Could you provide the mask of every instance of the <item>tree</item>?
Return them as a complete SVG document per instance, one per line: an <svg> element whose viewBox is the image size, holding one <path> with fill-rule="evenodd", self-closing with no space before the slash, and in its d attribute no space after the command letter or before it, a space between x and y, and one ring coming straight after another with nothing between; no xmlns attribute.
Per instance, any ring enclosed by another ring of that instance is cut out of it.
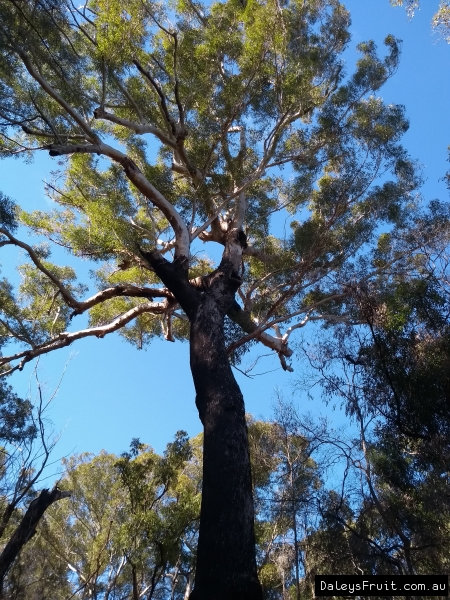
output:
<svg viewBox="0 0 450 600"><path fill-rule="evenodd" d="M352 462L362 482L359 504L346 499L335 501L335 509L326 508L327 520L338 525L367 544L365 554L371 560L361 561L361 551L354 552L363 571L419 574L448 572L449 519L450 515L448 470L450 441L449 316L450 315L448 233L438 245L425 248L416 257L416 273L388 281L377 289L359 290L356 302L363 326L359 328L335 330L336 336L322 343L322 363L316 363L321 370L326 393L343 398L349 415L353 417L359 430L360 456L355 456ZM342 515L342 507L351 507L350 516Z"/></svg>
<svg viewBox="0 0 450 600"><path fill-rule="evenodd" d="M0 598L10 596L10 582L5 580L8 573L24 547L35 534L38 525L47 509L57 501L69 496L69 492L62 492L56 483L52 490L42 489L38 494L35 487L48 461L54 442L50 442L44 430L44 407L41 387L39 387L39 402L35 408L30 401L19 398L4 380L0 381L0 541L1 546L0 557Z"/></svg>
<svg viewBox="0 0 450 600"><path fill-rule="evenodd" d="M440 0L439 7L432 20L432 28L448 42L450 42L450 4L449 0ZM405 7L409 17L412 18L416 9L420 7L419 0L390 0L393 6L401 6L405 5Z"/></svg>
<svg viewBox="0 0 450 600"><path fill-rule="evenodd" d="M279 397L275 408L273 418L270 422L260 421L250 421L249 432L257 520L258 560L263 587L268 591L277 587L273 582L278 582L281 589L281 597L294 597L299 600L301 596L302 579L306 579L308 570L307 551L303 543L307 531L311 526L316 507L315 497L322 486L321 473L327 461L323 455L320 467L312 457L317 455L322 443L319 431L323 434L323 424L306 428L293 405Z"/></svg>
<svg viewBox="0 0 450 600"><path fill-rule="evenodd" d="M200 507L200 471L197 464L199 452L197 440L188 441L184 432L177 432L174 442L168 444L163 457L157 454L149 447L134 439L129 451L120 457L102 451L98 456L80 455L65 461L66 473L60 484L62 488L72 490L70 501L53 507L48 512L40 529L39 543L46 555L50 570L57 579L61 562L64 566L64 581L70 582L67 597L109 600L120 598L133 600L163 598L174 600L187 599L191 590L195 565L195 542L198 532L198 519Z"/></svg>
<svg viewBox="0 0 450 600"><path fill-rule="evenodd" d="M49 440L44 427L44 412L50 401L44 402L41 386L35 371L38 390L38 401L35 407L29 399L25 400L17 395L4 379L0 379L0 540L2 548L0 554L0 597L4 598L5 578L24 547L35 534L37 526L47 509L55 502L68 496L68 492L61 492L56 484L52 490L42 489L38 496L35 487L46 466L55 443ZM0 224L7 227L9 231L14 231L17 227L14 202L0 193ZM7 310L12 286L4 278L0 283L0 307ZM9 337L13 337L4 321L0 320L3 330L0 339L0 346L4 345Z"/></svg>
<svg viewBox="0 0 450 600"><path fill-rule="evenodd" d="M196 390L196 403L204 430L202 501L195 585L191 599L261 599L255 557L254 517L246 420L242 395L231 370L229 357L254 340L278 352L283 368L290 371L288 339L293 331L310 321L325 320L331 323L349 319L346 301L355 285L375 279L386 269L408 269L408 261L424 234L412 200L420 179L399 140L408 127L402 107L385 104L374 94L395 71L400 53L394 37L386 37L387 57L379 59L373 41L358 46L362 55L352 76L345 78L341 55L348 41L349 14L337 0L318 0L265 3L228 1L205 6L190 0L180 2L170 10L150 0L128 2L93 0L77 8L70 0L1 1L0 49L6 58L1 67L2 156L20 156L44 149L62 162L63 174L47 187L60 209L51 214L20 212L22 223L79 256L103 263L97 274L100 291L83 302L73 269L51 264L48 247L33 248L2 227L2 244L22 248L32 263L24 266L20 299L10 289L3 327L25 347L1 359L8 374L32 360L89 335L101 338L115 330L140 348L161 333L170 341L189 337L191 369ZM378 228L381 224L395 231L393 244L382 268L373 262ZM292 235L276 237L273 216L277 212L290 221ZM69 321L89 310L89 328L68 332ZM223 246L221 257L199 255L199 241ZM158 153L153 161L144 134L156 142ZM282 177L285 168L295 177Z"/></svg>

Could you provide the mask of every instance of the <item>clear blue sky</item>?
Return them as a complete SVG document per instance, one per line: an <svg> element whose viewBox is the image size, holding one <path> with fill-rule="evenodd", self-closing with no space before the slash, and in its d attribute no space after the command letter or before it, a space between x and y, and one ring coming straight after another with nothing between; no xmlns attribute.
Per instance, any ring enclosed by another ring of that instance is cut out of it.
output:
<svg viewBox="0 0 450 600"><path fill-rule="evenodd" d="M54 452L54 459L75 452L98 452L103 448L116 454L126 450L132 437L138 437L160 452L178 429L184 429L192 436L200 432L201 428L194 402L194 391L190 376L187 344L156 341L145 351L139 352L115 335L100 339L85 340L42 359L39 371L41 380L47 382L48 394L54 388L69 357L73 354L60 389L48 414L61 438ZM408 21L405 10L391 7L388 0L350 0L345 3L352 15L352 43L346 54L347 72L351 72L356 59L355 46L363 40L374 39L381 49L385 35L390 33L403 40L402 60L397 73L379 93L386 101L405 105L411 125L403 144L423 166L426 181L423 190L425 199L449 197L445 185L440 181L447 169L447 147L450 142L450 47L431 33L430 22L439 0L426 0L412 21ZM9 160L0 162L0 190L9 195L28 209L44 209L50 205L44 195L43 182L56 164L42 153L31 165ZM275 388L281 388L288 397L291 393L291 385L300 374L303 365L294 360L295 373L291 374L280 371L277 357L262 358L260 371L277 370L251 380L236 374L244 394L247 411L257 416L269 416ZM344 417L339 411L333 412L318 399L313 402L296 396L303 410L327 414L341 425ZM32 366L28 365L23 372L14 375L11 382L19 393L26 394L32 374ZM13 252L0 254L4 275L10 276L12 267L21 261ZM88 282L89 264L81 262L80 281ZM69 259L60 253L53 256L61 264Z"/></svg>

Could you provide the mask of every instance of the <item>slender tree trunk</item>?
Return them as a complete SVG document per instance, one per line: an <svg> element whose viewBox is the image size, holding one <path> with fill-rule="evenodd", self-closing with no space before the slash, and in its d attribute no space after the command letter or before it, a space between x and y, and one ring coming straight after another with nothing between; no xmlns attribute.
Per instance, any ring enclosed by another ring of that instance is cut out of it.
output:
<svg viewBox="0 0 450 600"><path fill-rule="evenodd" d="M135 564L131 563L132 575L132 583L133 589L132 594L133 600L139 600L139 594L137 577L137 573Z"/></svg>
<svg viewBox="0 0 450 600"><path fill-rule="evenodd" d="M143 255L180 304L190 320L190 362L196 393L196 403L204 430L202 498L195 581L190 600L262 600L262 589L258 580L255 554L254 513L248 438L243 397L231 369L225 347L224 332L224 317L231 308L241 281L230 258L223 258L218 269L193 286L188 279L188 259L182 255L169 264L156 250Z"/></svg>
<svg viewBox="0 0 450 600"><path fill-rule="evenodd" d="M194 576L193 572L188 574L187 579L185 591L184 598L183 600L189 600L194 580Z"/></svg>

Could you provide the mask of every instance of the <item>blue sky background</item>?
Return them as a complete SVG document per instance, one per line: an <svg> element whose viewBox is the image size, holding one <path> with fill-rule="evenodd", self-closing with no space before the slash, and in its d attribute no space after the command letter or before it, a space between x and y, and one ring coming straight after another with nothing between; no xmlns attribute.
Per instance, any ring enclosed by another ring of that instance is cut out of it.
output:
<svg viewBox="0 0 450 600"><path fill-rule="evenodd" d="M185 429L191 437L200 432L201 428L194 401L194 391L189 368L188 344L154 341L146 351L138 351L113 333L102 340L88 339L41 359L38 373L50 395L57 383L66 363L70 359L61 387L47 414L53 423L53 431L61 436L53 455L53 461L74 452L98 452L102 449L117 453L127 450L131 438L138 437L161 452L178 429ZM404 139L404 145L422 165L425 182L422 192L426 200L449 197L445 184L440 180L448 169L447 148L450 141L450 47L431 32L430 21L438 6L438 0L425 0L414 18L409 22L404 9L391 7L388 0L349 0L345 3L352 16L352 41L345 55L348 73L352 72L357 56L355 49L359 42L373 38L381 50L383 40L389 33L403 40L401 63L397 73L378 93L389 103L405 104L411 127ZM0 190L14 199L28 210L49 208L49 202L44 193L44 181L56 167L55 161L42 153L29 165L17 160L0 161ZM303 367L297 359L293 363L295 372L291 374L282 371L277 357L272 355L260 360L254 372L273 371L250 380L237 372L236 376L244 394L247 411L256 416L270 416L275 389L279 388L289 398ZM326 415L338 426L345 423L345 417L340 411L324 404L316 392L314 401L296 393L296 399L302 411ZM22 373L16 373L10 380L18 393L26 395L32 381L33 366L28 364ZM13 269L24 260L13 251L1 249L2 274L13 280ZM79 280L88 284L89 263L78 261ZM67 254L60 252L53 255L53 260L61 265L70 263ZM254 352L244 363L250 363L258 355ZM310 336L313 330L305 328L303 335ZM74 323L78 328L83 325L80 319ZM264 355L266 349L257 348Z"/></svg>

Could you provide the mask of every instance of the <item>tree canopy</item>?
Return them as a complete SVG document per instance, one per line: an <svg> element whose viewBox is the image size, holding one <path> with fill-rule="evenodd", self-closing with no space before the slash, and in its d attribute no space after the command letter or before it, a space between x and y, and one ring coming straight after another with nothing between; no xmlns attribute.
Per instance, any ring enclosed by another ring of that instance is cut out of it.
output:
<svg viewBox="0 0 450 600"><path fill-rule="evenodd" d="M2 40L6 60L2 75L1 112L3 120L2 155L7 156L48 149L52 156L64 156L64 168L47 190L60 208L52 212L21 213L21 222L75 254L102 263L96 272L100 292L83 301L73 268L52 266L49 246L32 249L3 228L4 244L17 244L27 252L32 264L22 267L21 303L8 292L10 306L5 324L8 338L22 341L25 349L1 360L16 369L32 358L88 335L103 336L116 329L139 348L161 333L169 340L188 335L182 309L145 260L145 253L158 248L160 255L189 256L190 282L211 273L217 263L217 245L233 239L243 257L233 259L242 279L238 302L227 313L236 324L230 352L254 338L286 357L290 354L286 344L292 329L316 318L338 319L331 314L352 281L375 279L379 270L370 261L370 246L375 253L378 229L383 222L396 229L395 246L389 249L389 262L400 262L405 249L405 232L418 224L412 207L419 178L399 139L408 126L402 107L385 104L374 94L396 70L399 54L397 41L387 37L388 56L380 60L373 42L360 44L361 58L353 75L345 77L340 56L348 40L349 14L335 1L277 6L230 3L202 7L185 2L174 15L151 3L86 5L80 9L64 4L4 2ZM89 310L89 329L66 332L70 319ZM276 213L288 218L291 234L277 236ZM267 331L285 322L285 331L272 336ZM213 247L212 254L205 251L199 240ZM111 166L98 157L109 158Z"/></svg>
<svg viewBox="0 0 450 600"><path fill-rule="evenodd" d="M36 358L89 336L102 338L115 331L140 349L160 335L171 341L189 339L191 368L196 391L196 405L204 428L202 499L193 600L232 599L261 600L255 551L254 510L247 425L242 395L231 369L252 342L276 351L285 370L291 370L289 341L293 332L313 321L359 327L367 324L360 297L414 278L423 265L424 248L438 247L448 235L448 206L435 201L427 208L420 207L420 172L399 141L408 128L404 107L383 102L378 91L396 71L400 55L399 42L389 34L381 57L373 41L359 43L360 57L352 73L345 72L342 55L349 40L350 15L337 0L265 2L231 0L205 5L189 0L166 5L150 1L92 0L78 7L69 0L0 0L0 50L5 58L0 66L0 155L4 158L30 157L43 150L57 159L58 169L46 189L56 208L28 213L1 196L0 245L18 248L27 256L18 290L3 279L0 337L12 350L0 358L4 377ZM73 268L51 262L52 244L93 262L97 292L90 295ZM291 522L298 510L293 491L307 490L313 480L295 480L296 460L303 461L304 442L297 436L287 464L292 477L282 502L291 505ZM138 515L144 510L142 490L134 479L147 464L125 456L120 464ZM32 246L16 236L14 220L49 242ZM292 524L299 593L297 526ZM145 486L145 504L157 488ZM166 478L169 482L171 453L168 449ZM138 543L135 561L145 560Z"/></svg>

